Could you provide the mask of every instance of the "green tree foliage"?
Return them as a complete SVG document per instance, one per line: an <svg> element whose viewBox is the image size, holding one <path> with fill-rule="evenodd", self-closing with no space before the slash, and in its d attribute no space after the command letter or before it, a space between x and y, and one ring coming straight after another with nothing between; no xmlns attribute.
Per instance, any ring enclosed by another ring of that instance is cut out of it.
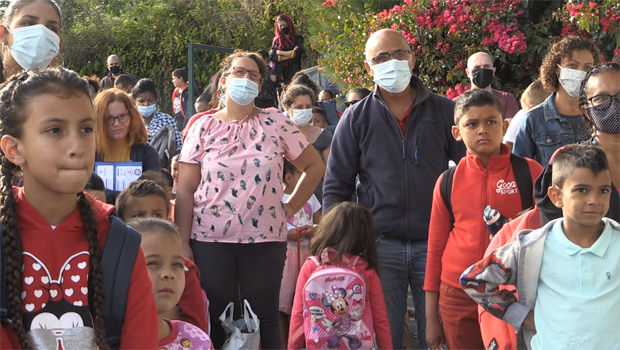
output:
<svg viewBox="0 0 620 350"><path fill-rule="evenodd" d="M159 104L162 109L169 110L172 91L171 74L175 68L187 68L188 43L195 43L254 51L261 49L270 50L275 28L274 19L283 12L291 15L299 32L306 37L309 35L307 18L303 14L303 9L296 0L198 0L192 1L166 0L62 0L64 24L63 30L64 44L62 50L65 66L86 75L95 75L102 77L107 74L106 59L111 53L121 57L125 70L141 78L152 78L160 91ZM208 85L210 76L216 72L225 54L213 52L199 52L200 56L208 66L209 72L204 72L199 64L195 65L196 83L201 91ZM304 67L315 65L317 54L311 50L304 60Z"/></svg>

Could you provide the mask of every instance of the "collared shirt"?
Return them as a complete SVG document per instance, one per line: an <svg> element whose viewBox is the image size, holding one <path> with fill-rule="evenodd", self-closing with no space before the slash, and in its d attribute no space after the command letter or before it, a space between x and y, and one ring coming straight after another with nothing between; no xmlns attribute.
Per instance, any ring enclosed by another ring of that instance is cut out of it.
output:
<svg viewBox="0 0 620 350"><path fill-rule="evenodd" d="M541 104L533 108L528 111L524 121L520 123L514 142L513 153L520 156L530 158L539 162L543 167L547 165L549 160L556 150L563 146L575 143L575 133L571 124L566 118L559 114L554 101L556 93L554 92Z"/></svg>
<svg viewBox="0 0 620 350"><path fill-rule="evenodd" d="M167 124L171 126L175 132L176 140L176 151L180 151L182 147L181 136L177 128L176 122L170 115L166 114L156 111L152 117L150 124L147 125L148 137L148 142L150 143L160 130Z"/></svg>
<svg viewBox="0 0 620 350"><path fill-rule="evenodd" d="M616 349L620 343L620 334L618 330L620 323L620 253L620 231L614 230L604 218L605 228L597 240L590 248L582 248L569 240L561 229L563 220L559 220L548 233L545 243L537 291L537 297L534 311L537 333L532 339L532 349Z"/></svg>

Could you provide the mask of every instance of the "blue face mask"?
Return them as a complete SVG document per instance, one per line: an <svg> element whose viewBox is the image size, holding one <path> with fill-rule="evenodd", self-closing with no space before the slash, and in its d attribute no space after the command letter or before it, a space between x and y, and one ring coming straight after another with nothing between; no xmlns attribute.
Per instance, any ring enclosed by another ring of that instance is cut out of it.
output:
<svg viewBox="0 0 620 350"><path fill-rule="evenodd" d="M151 104L153 105L145 106L137 106L139 113L144 117L149 117L153 115L156 111L157 109L157 105L155 104Z"/></svg>
<svg viewBox="0 0 620 350"><path fill-rule="evenodd" d="M60 39L58 35L42 24L35 25L17 28L12 31L14 43L10 49L10 51L14 59L23 69L28 70L38 68L42 69L48 67L52 61L58 54L60 50Z"/></svg>
<svg viewBox="0 0 620 350"><path fill-rule="evenodd" d="M389 61L371 66L374 73L374 82L387 91L391 93L399 93L405 90L407 86L409 86L412 74L408 60L401 60L393 59Z"/></svg>
<svg viewBox="0 0 620 350"><path fill-rule="evenodd" d="M259 92L259 88L258 84L254 82L247 78L230 78L231 80L227 92L233 101L238 104L244 106L252 103L257 96Z"/></svg>

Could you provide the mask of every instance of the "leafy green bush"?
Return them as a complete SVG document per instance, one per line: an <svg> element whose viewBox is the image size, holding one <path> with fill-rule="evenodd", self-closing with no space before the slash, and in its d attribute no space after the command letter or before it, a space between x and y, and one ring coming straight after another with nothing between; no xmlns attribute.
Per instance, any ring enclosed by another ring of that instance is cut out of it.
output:
<svg viewBox="0 0 620 350"><path fill-rule="evenodd" d="M206 1L158 0L127 1L67 0L71 2L71 25L63 28L64 43L63 50L65 66L86 75L97 75L101 78L107 74L106 59L110 54L117 54L122 60L125 70L141 78L152 78L160 91L159 101L160 109L171 110L170 97L172 93L171 72L177 68L187 68L188 43L194 43L248 50L270 49L275 27L274 20L281 13L291 14L297 28L303 35L308 36L308 23L296 0L254 1L220 0ZM210 71L205 73L199 65L195 65L196 83L201 91L209 84L210 75L216 72L225 54L214 52L198 52ZM314 65L317 53L310 51L304 62L306 66Z"/></svg>
<svg viewBox="0 0 620 350"><path fill-rule="evenodd" d="M497 70L493 88L520 94L538 74L538 67L553 41L566 34L561 25L570 22L563 14L571 3L553 2L546 8L542 8L540 3L517 0L485 1L475 0L405 0L402 4L380 12L359 13L355 5L355 0L326 0L315 12L320 22L325 23L324 30L318 33L314 48L323 54L318 62L337 79L333 82L344 88L373 85L371 78L363 69L365 43L369 35L382 28L391 28L402 32L409 42L416 60L416 73L430 90L453 97L463 92L470 84L465 73L467 59L472 54L479 51L487 52L494 58ZM590 9L602 10L609 20L606 24L601 18L601 26L609 29L596 32L599 18L595 16L587 17L590 23L587 27L580 22L585 17L581 17L571 25L590 31L607 58L611 58L618 37L617 0L604 0L602 4L588 5Z"/></svg>

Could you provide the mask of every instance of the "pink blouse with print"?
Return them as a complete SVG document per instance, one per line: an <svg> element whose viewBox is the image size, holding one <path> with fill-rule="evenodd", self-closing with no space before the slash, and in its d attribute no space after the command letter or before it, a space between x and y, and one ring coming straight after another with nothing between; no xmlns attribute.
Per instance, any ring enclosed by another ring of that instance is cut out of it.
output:
<svg viewBox="0 0 620 350"><path fill-rule="evenodd" d="M222 122L211 114L202 118L193 125L184 144L179 158L180 162L201 165L201 181L194 194L194 208L191 232L192 239L204 242L243 243L286 241L286 219L282 201L282 183L283 155L294 161L310 143L291 121L274 108L264 110L256 116L246 121Z"/></svg>

